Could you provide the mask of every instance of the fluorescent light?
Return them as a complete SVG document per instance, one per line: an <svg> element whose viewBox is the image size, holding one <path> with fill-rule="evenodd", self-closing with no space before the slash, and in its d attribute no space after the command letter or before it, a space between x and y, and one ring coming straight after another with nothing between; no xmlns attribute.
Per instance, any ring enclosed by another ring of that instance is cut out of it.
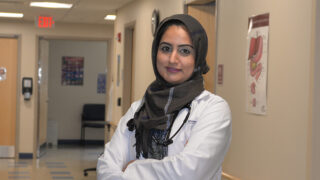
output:
<svg viewBox="0 0 320 180"><path fill-rule="evenodd" d="M108 15L103 19L108 20L115 20L116 19L116 15Z"/></svg>
<svg viewBox="0 0 320 180"><path fill-rule="evenodd" d="M21 13L14 13L0 12L0 17L4 17L17 18L22 18L23 16L23 14Z"/></svg>
<svg viewBox="0 0 320 180"><path fill-rule="evenodd" d="M60 3L52 2L30 2L30 6L37 7L52 8L71 8L73 4Z"/></svg>

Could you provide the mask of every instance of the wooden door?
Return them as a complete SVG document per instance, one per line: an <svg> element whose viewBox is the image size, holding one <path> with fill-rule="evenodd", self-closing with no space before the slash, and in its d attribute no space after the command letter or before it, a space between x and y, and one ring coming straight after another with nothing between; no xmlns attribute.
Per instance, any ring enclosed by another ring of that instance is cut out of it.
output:
<svg viewBox="0 0 320 180"><path fill-rule="evenodd" d="M134 63L133 59L134 55L133 56L134 48L134 30L133 26L132 26L125 28L125 48L123 74L124 74L123 85L123 95L122 100L123 98L122 110L122 114L124 115L130 107L132 102L133 102L133 95L134 87L133 89L134 84L133 80L134 80L133 76L134 70L134 66L133 68Z"/></svg>
<svg viewBox="0 0 320 180"><path fill-rule="evenodd" d="M17 98L16 100L17 94L17 64L18 44L18 40L15 38L0 38L0 84L0 157L14 157L15 152L14 151L16 136L16 116Z"/></svg>
<svg viewBox="0 0 320 180"><path fill-rule="evenodd" d="M215 20L215 4L216 3L212 2L211 3L199 4L192 4L188 5L188 14L192 16L198 20L204 28L207 34L208 38L208 46L207 63L210 67L210 71L204 76L205 85L205 89L211 92L214 92L215 86L215 65L216 67L215 59L216 53L215 55L216 45L216 41Z"/></svg>

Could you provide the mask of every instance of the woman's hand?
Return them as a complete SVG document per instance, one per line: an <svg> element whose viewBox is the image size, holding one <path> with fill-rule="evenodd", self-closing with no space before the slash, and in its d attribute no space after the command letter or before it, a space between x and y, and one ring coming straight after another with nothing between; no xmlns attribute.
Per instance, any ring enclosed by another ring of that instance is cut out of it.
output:
<svg viewBox="0 0 320 180"><path fill-rule="evenodd" d="M123 167L122 171L124 172L128 166L130 164L134 162L136 160L133 160L129 161L127 165Z"/></svg>

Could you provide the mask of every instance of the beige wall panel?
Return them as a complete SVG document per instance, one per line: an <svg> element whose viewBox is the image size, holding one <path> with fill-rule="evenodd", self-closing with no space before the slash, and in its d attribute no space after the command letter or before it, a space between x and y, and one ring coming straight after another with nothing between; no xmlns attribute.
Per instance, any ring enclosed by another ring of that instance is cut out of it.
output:
<svg viewBox="0 0 320 180"><path fill-rule="evenodd" d="M312 139L310 143L312 144L311 165L310 169L311 171L311 175L310 179L312 180L316 180L319 178L320 160L320 110L319 112L320 104L320 60L319 62L320 56L320 20L320 0L315 0L313 5L314 9L313 10L314 15L313 22L315 23L314 25L313 34L314 32L313 44L315 45L312 52L314 53L314 61L312 65L311 63L311 67L313 67L313 71L311 71L314 78L313 81L313 89L312 96L309 97L313 100L313 108L310 108L310 111L312 111L313 119L312 123L310 124L312 131L310 131L312 134Z"/></svg>
<svg viewBox="0 0 320 180"><path fill-rule="evenodd" d="M53 140L55 145L56 140L75 140L80 139L81 129L81 116L83 104L92 103L105 104L106 98L106 94L102 93L97 93L97 78L100 73L106 73L107 56L107 52L106 52L108 45L106 41L58 40L50 40L49 43L50 47L49 62L49 72L48 76L50 77L48 84L49 91L48 92L49 99L48 104L48 120L57 124L58 131L57 134L57 139ZM79 86L71 85L62 85L61 80L62 58L64 56L84 57L83 71L83 84ZM104 129L90 128L85 128L85 140L102 140L104 137ZM49 133L48 136L55 137L54 133ZM48 129L48 131L56 131L54 129Z"/></svg>
<svg viewBox="0 0 320 180"><path fill-rule="evenodd" d="M240 1L224 0L218 0L218 31L217 64L224 64L224 84L217 87L217 94L223 97L228 101L231 108L233 120L233 137L230 149L224 161L224 171L239 178L247 180L279 180L286 179L295 180L308 179L309 146L307 142L310 137L308 133L308 126L310 119L309 109L310 105L310 84L311 78L310 74L311 50L312 1L286 0L280 1L274 0L266 1L244 0ZM246 99L245 62L246 56L248 17L263 13L270 13L269 51L268 56L267 101L267 115L262 116L246 113Z"/></svg>

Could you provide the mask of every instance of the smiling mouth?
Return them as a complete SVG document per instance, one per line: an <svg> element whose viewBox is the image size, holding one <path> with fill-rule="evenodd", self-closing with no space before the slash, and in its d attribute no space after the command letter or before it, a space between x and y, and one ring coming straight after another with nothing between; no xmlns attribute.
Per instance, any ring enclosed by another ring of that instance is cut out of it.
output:
<svg viewBox="0 0 320 180"><path fill-rule="evenodd" d="M171 73L176 73L181 71L182 70L170 67L167 67L167 71Z"/></svg>

